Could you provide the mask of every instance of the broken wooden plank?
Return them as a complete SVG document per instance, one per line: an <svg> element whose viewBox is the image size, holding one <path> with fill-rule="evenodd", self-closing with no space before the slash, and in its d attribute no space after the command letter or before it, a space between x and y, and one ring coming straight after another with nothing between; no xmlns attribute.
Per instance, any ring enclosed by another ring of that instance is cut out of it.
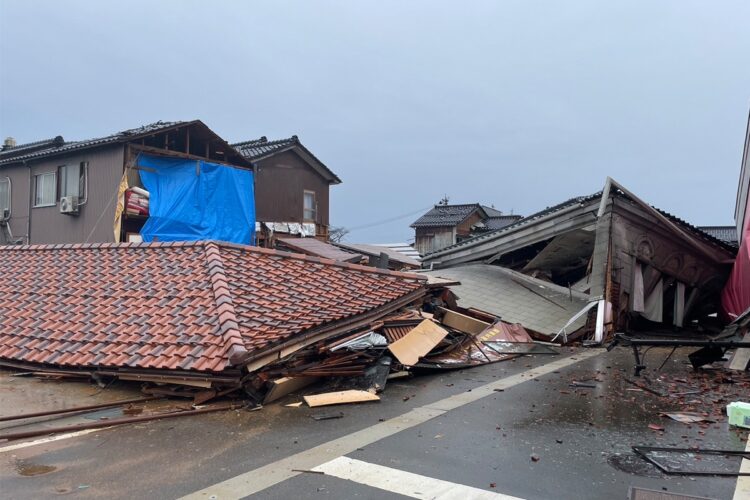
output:
<svg viewBox="0 0 750 500"><path fill-rule="evenodd" d="M481 333L490 326L490 323L484 322L463 314L447 309L441 308L441 311L445 313L442 319L442 324L449 327L471 335L477 335Z"/></svg>
<svg viewBox="0 0 750 500"><path fill-rule="evenodd" d="M403 366L412 366L418 363L420 358L424 356L432 350L449 332L433 322L429 320L423 320L406 335L389 345L389 349Z"/></svg>
<svg viewBox="0 0 750 500"><path fill-rule="evenodd" d="M309 407L314 407L341 404L375 401L379 401L380 397L367 391L357 390L347 390L343 391L304 396L303 398Z"/></svg>
<svg viewBox="0 0 750 500"><path fill-rule="evenodd" d="M319 379L316 377L283 377L270 382L271 386L263 401L263 405L277 400L289 394L312 384Z"/></svg>
<svg viewBox="0 0 750 500"><path fill-rule="evenodd" d="M122 380L133 381L153 382L158 383L165 383L170 384L204 388L211 388L213 383L209 380L199 380L187 378L156 376L151 377L148 375L118 373L118 378Z"/></svg>
<svg viewBox="0 0 750 500"><path fill-rule="evenodd" d="M734 353L728 365L728 369L742 371L747 370L750 363L750 348L738 348ZM743 342L750 342L750 331L743 336Z"/></svg>

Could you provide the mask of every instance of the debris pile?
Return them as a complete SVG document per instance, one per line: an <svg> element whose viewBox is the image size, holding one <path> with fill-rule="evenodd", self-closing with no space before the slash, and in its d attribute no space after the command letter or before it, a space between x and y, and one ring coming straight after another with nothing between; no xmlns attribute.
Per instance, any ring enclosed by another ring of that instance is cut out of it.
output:
<svg viewBox="0 0 750 500"><path fill-rule="evenodd" d="M423 275L403 273L304 255L217 242L17 246L0 249L0 292L5 298L6 309L0 319L0 365L47 377L68 378L89 377L103 385L119 380L141 382L144 394L157 397L185 397L200 405L220 396L248 399L255 405L274 400L321 380L336 393L311 399L309 403L375 400L391 374L428 369L447 369L479 365L516 357L535 345L523 326L506 323L490 314L459 309L444 280L431 280Z"/></svg>

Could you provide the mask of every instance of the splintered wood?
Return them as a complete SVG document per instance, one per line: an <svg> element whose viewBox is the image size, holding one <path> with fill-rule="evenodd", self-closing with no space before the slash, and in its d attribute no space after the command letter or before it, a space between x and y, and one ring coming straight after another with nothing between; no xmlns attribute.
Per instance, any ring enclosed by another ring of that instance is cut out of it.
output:
<svg viewBox="0 0 750 500"><path fill-rule="evenodd" d="M423 321L403 337L394 342L387 347L403 366L412 366L418 363L420 358L424 356L432 350L448 333L448 331L428 319Z"/></svg>
<svg viewBox="0 0 750 500"><path fill-rule="evenodd" d="M315 407L339 404L376 401L381 399L376 395L367 391L357 390L347 390L343 391L304 396L303 398L309 407Z"/></svg>

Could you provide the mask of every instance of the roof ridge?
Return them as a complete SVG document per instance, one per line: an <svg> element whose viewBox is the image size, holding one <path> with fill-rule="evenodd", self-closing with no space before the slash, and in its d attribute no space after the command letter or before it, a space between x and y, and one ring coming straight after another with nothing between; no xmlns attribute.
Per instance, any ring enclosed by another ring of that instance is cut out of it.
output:
<svg viewBox="0 0 750 500"><path fill-rule="evenodd" d="M219 245L211 241L203 244L205 252L207 270L215 300L219 321L219 329L224 342L224 353L229 361L230 365L238 363L241 358L248 353L240 329L229 286Z"/></svg>

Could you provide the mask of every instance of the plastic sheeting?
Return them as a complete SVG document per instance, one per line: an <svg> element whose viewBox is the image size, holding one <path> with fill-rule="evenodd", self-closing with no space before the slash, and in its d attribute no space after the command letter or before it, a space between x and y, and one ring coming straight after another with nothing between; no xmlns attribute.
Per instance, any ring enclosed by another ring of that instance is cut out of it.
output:
<svg viewBox="0 0 750 500"><path fill-rule="evenodd" d="M724 319L730 322L733 321L745 311L750 308L750 203L746 206L745 227L741 238L739 251L735 260L733 268L729 278L722 292L721 302Z"/></svg>
<svg viewBox="0 0 750 500"><path fill-rule="evenodd" d="M255 216L253 175L251 171L205 161L141 155L137 164L149 170L140 170L140 177L144 186L150 193L150 215L141 231L144 241L178 241L217 240L250 245L254 240Z"/></svg>

